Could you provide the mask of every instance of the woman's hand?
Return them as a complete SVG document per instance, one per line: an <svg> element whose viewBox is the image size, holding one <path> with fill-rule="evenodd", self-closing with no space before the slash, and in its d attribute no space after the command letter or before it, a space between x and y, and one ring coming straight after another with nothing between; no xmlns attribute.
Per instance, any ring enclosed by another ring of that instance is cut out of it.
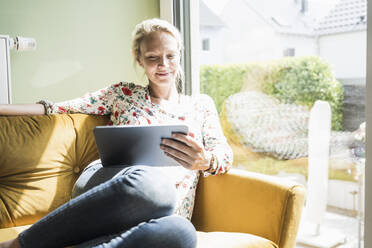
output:
<svg viewBox="0 0 372 248"><path fill-rule="evenodd" d="M207 170L210 166L211 156L207 154L205 150L203 145L196 141L191 132L187 135L179 133L175 133L171 135L173 139L168 139L166 138L162 139L161 149L165 152L166 155L174 159L180 164L186 168L192 170Z"/></svg>

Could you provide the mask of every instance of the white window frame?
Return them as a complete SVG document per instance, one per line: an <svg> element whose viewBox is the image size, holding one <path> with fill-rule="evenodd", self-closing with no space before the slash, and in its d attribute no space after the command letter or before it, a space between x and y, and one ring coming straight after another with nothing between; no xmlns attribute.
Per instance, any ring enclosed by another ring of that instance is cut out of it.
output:
<svg viewBox="0 0 372 248"><path fill-rule="evenodd" d="M364 237L364 247L372 247L372 197L371 193L372 189L372 152L368 152L372 149L372 125L369 124L372 123L372 58L372 14L369 7L367 7L367 63L366 88L366 155L365 178L365 214Z"/></svg>
<svg viewBox="0 0 372 248"><path fill-rule="evenodd" d="M183 93L189 95L200 94L200 65L199 52L200 48L199 19L199 0L173 0L173 23L180 31L183 37L184 44L184 48L181 63L184 70L184 74Z"/></svg>

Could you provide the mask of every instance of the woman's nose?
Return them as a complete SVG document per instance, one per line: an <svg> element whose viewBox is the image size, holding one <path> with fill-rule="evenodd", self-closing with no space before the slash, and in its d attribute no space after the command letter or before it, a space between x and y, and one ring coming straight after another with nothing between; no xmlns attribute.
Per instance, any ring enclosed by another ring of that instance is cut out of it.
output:
<svg viewBox="0 0 372 248"><path fill-rule="evenodd" d="M161 56L159 63L160 66L165 66L166 68L169 64L168 58L165 56Z"/></svg>

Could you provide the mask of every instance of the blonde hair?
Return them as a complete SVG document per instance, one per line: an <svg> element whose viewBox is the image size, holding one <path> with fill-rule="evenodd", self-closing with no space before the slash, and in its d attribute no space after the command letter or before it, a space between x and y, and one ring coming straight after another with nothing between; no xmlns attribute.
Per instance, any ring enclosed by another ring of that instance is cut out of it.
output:
<svg viewBox="0 0 372 248"><path fill-rule="evenodd" d="M154 18L152 19L145 20L135 26L135 28L132 34L132 52L135 66L138 62L141 54L140 46L142 41L153 32L165 32L169 34L174 37L177 43L181 59L181 52L183 48L183 44L180 32L179 33L178 29L168 22L164 20ZM183 71L181 66L179 63L179 67L177 70L177 75L176 80L179 84L178 89L183 79Z"/></svg>

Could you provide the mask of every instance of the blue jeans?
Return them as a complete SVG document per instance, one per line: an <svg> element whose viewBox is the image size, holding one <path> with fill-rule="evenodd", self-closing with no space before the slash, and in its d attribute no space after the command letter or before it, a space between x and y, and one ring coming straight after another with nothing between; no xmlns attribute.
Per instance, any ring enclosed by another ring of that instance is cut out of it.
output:
<svg viewBox="0 0 372 248"><path fill-rule="evenodd" d="M79 178L75 185L72 199L37 222L19 235L19 242L23 248L62 247L81 244L77 247L104 247L111 248L115 247L136 248L146 247L157 248L163 247L172 248L192 248L196 246L196 231L192 224L183 217L172 215L174 209L176 194L175 187L158 168L146 166L132 166L124 168L105 168L99 163L95 162L86 169Z"/></svg>

